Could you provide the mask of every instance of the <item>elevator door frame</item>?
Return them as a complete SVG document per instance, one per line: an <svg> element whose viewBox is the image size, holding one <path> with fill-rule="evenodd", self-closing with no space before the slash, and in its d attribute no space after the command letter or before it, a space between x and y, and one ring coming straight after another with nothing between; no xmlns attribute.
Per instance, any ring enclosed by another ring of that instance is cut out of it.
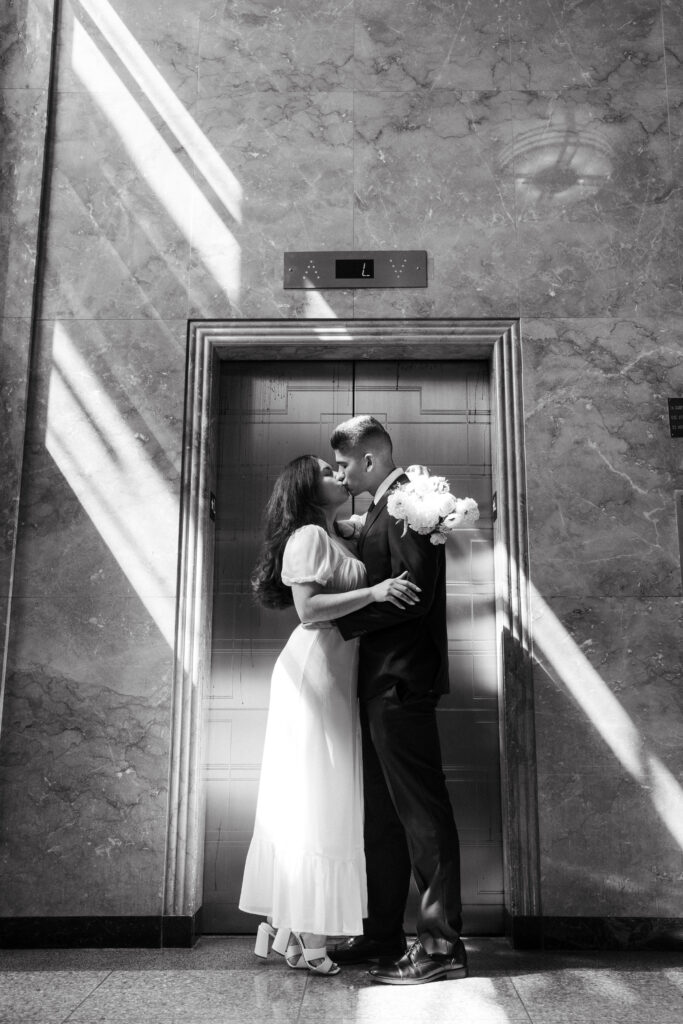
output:
<svg viewBox="0 0 683 1024"><path fill-rule="evenodd" d="M530 622L521 352L518 320L327 320L254 320L189 321L188 332L180 522L180 535L164 915L194 917L202 906L204 815L201 765L204 730L202 695L209 680L213 581L214 534L210 497L215 490L218 393L221 361L486 360L490 366L492 410L492 484L496 499L494 535L500 750L506 919L540 915L539 849Z"/></svg>

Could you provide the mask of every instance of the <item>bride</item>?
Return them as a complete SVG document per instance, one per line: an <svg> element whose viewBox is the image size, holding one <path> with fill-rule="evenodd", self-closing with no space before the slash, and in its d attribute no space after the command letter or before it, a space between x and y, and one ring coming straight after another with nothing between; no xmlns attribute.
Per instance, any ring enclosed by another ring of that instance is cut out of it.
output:
<svg viewBox="0 0 683 1024"><path fill-rule="evenodd" d="M415 603L418 588L404 575L367 587L364 567L341 537L336 515L349 496L338 476L325 461L306 454L289 463L278 478L265 510L263 551L252 578L255 595L268 608L295 607L300 620L274 666L254 832L247 857L239 906L243 911L268 917L259 927L255 952L266 957L270 941L291 968L306 968L321 975L340 971L327 954L327 935L350 936L362 933L362 918L368 914L363 837L361 754L356 688L358 640L344 641L331 620L376 602L390 602L401 609Z"/></svg>

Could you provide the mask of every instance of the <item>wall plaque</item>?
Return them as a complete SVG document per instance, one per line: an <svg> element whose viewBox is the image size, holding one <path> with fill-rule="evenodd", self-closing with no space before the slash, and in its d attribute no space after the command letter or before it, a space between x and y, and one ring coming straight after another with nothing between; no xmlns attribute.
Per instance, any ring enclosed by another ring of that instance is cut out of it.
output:
<svg viewBox="0 0 683 1024"><path fill-rule="evenodd" d="M284 289L377 288L404 288L427 287L427 252L422 250L289 252L284 253Z"/></svg>
<svg viewBox="0 0 683 1024"><path fill-rule="evenodd" d="M668 398L670 432L671 430L671 437L683 437L683 397Z"/></svg>

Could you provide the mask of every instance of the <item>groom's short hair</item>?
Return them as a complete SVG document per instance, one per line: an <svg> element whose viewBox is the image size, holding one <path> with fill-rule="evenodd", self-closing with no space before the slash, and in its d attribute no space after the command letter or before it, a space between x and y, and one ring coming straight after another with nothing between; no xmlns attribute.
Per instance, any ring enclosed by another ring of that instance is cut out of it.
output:
<svg viewBox="0 0 683 1024"><path fill-rule="evenodd" d="M368 415L359 415L351 418L338 425L334 431L330 440L331 447L334 451L347 452L362 447L392 455L392 442L389 434L382 424L375 417Z"/></svg>

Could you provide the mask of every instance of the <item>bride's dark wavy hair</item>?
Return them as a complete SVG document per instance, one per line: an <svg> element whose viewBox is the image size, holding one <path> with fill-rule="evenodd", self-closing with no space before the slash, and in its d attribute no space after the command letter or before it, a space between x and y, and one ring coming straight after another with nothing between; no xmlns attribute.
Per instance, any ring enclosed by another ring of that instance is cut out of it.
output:
<svg viewBox="0 0 683 1024"><path fill-rule="evenodd" d="M293 605L292 589L281 582L283 552L286 542L293 532L302 526L312 524L326 527L325 513L318 496L318 486L320 478L318 459L312 455L303 455L293 460L286 466L277 479L263 514L264 541L260 556L251 577L252 587L256 599L263 605L270 608L280 609Z"/></svg>

